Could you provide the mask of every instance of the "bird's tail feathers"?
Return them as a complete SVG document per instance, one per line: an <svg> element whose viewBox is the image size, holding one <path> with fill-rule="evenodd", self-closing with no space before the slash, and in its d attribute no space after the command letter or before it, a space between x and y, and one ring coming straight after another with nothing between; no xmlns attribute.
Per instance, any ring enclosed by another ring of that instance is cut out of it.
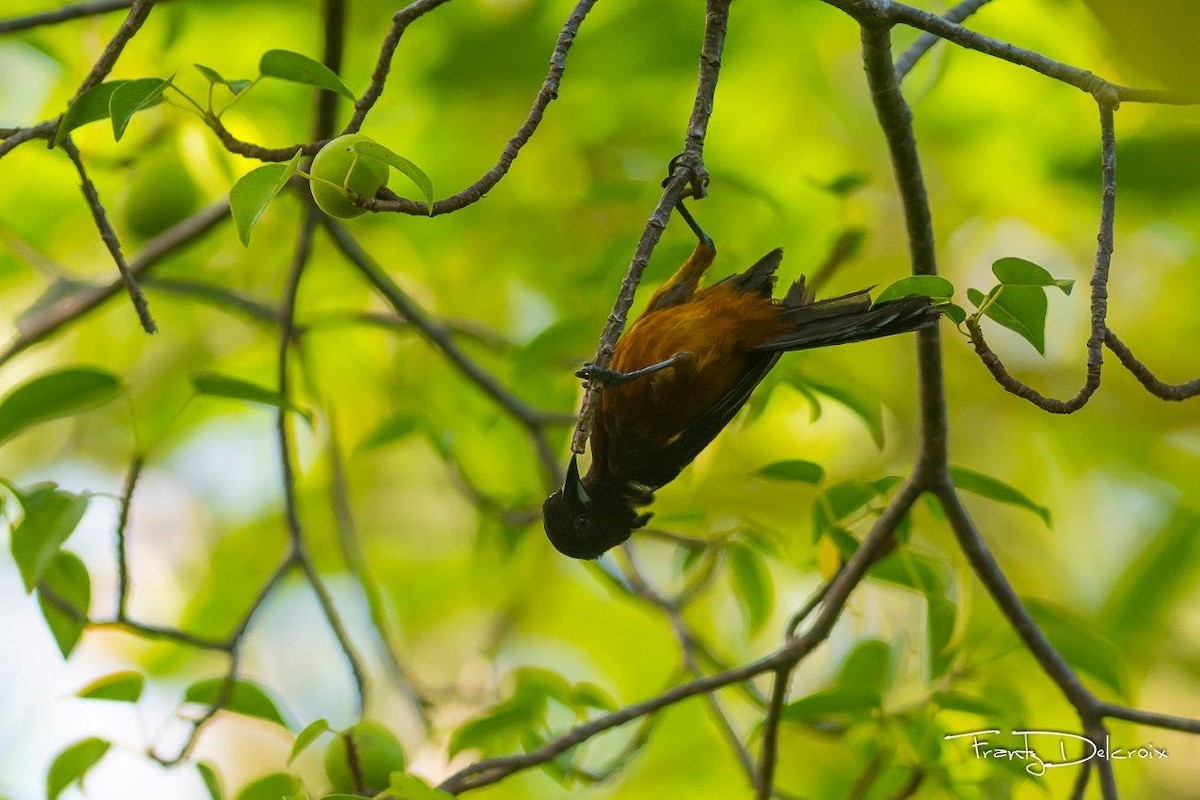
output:
<svg viewBox="0 0 1200 800"><path fill-rule="evenodd" d="M784 299L785 315L792 324L791 330L764 341L752 349L756 351L785 351L807 349L867 340L916 330L936 324L941 312L925 297L908 297L872 305L866 289L838 297L814 301L802 279L792 286Z"/></svg>

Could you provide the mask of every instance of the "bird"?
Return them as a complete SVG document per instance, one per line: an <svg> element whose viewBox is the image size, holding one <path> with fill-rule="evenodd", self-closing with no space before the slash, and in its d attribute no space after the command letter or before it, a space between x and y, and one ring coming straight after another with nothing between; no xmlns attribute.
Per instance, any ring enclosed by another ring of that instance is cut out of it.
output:
<svg viewBox="0 0 1200 800"><path fill-rule="evenodd" d="M576 375L602 386L591 432L591 467L581 478L576 454L571 457L562 487L553 492L543 505L543 526L550 542L562 555L591 561L624 542L653 515L641 510L652 503L655 492L678 476L733 418L784 353L860 341L918 330L936 324L942 312L928 297L912 296L871 304L869 288L818 301L802 275L779 300L772 296L783 251L776 247L744 271L700 289L700 281L716 258L716 247L680 200L675 209L698 237L697 245L682 267L653 294L644 311L617 342L608 367L586 364Z"/></svg>

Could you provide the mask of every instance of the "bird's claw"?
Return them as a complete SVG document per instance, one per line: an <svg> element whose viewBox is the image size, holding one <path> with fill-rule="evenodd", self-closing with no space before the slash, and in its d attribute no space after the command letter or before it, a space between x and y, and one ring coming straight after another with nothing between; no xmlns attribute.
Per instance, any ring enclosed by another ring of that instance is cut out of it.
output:
<svg viewBox="0 0 1200 800"><path fill-rule="evenodd" d="M668 164L667 175L660 184L664 187L670 182L677 168L681 166L688 170L688 190L683 196L699 200L707 196L707 192L710 181L710 176L700 157L693 158L685 151L673 157Z"/></svg>

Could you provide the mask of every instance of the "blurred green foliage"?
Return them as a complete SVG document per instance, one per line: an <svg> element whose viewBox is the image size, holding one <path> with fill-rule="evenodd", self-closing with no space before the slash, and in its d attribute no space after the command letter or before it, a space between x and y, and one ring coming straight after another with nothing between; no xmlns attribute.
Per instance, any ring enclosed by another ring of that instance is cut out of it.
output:
<svg viewBox="0 0 1200 800"><path fill-rule="evenodd" d="M414 773L435 782L479 753L518 753L605 709L641 700L680 680L680 653L666 615L550 549L533 514L549 487L525 432L411 330L361 323L356 315L388 311L321 233L299 297L296 405L315 414L313 426L297 425L300 511L310 550L367 651L374 635L342 552L329 449L333 425L345 459L346 499L402 659L436 700L430 735L372 654L376 698L366 712L400 735ZM268 208L246 249L229 223L163 262L145 286L162 333L146 337L123 296L0 367L0 397L68 365L120 377L125 397L63 420L6 420L0 476L27 492L41 479L67 506L117 493L134 452L149 458L129 529L134 617L220 639L236 626L287 548L271 420L274 386L277 326L165 284L199 283L277 307L302 207L286 192ZM532 407L571 414L579 401L574 369L589 358L691 108L703 15L697 2L662 0L646 4L599 3L573 46L559 98L508 176L481 202L441 218L364 215L350 229L404 290L434 315L487 329L459 344ZM1071 417L1052 417L1002 392L952 326L943 326L953 453L986 539L1051 638L1099 695L1170 713L1200 714L1200 516L1200 423L1195 404L1156 401L1112 363L1092 404ZM720 664L739 664L771 651L806 594L854 548L914 455L916 383L911 340L892 339L786 357L743 414L656 502L654 525L685 542L645 537L636 545L642 570L662 591L704 585L682 616ZM831 637L797 672L782 726L778 786L802 797L890 797L920 774L920 797L1065 797L1073 770L1033 779L1012 762L979 761L946 734L998 726L1071 730L1078 721L969 573L936 505L915 508L898 552L875 567ZM816 270L837 243L853 257L821 287L826 294L891 283L907 273L906 240L888 159L863 79L854 23L818 1L736 2L706 152L712 193L695 211L720 244L719 277L782 244L785 278ZM1013 66L940 45L908 79L944 273L965 308L967 286L992 286L995 260L1021 257L1084 287L1090 276L1099 207L1099 134L1090 97ZM559 0L455 0L412 25L364 133L419 164L444 197L486 172L527 112L570 4ZM1117 114L1119 203L1109 309L1112 327L1168 381L1194 376L1200 324L1199 110L1127 105ZM80 127L74 135L128 251L228 189L258 163L227 154L197 119L165 103L136 114L118 144L108 123ZM0 161L0 315L15 336L57 292L115 277L66 157L30 143ZM642 748L610 779L590 787L585 771L621 755L637 724L589 742L562 759L477 793L480 798L744 796L747 780L701 699L663 711ZM193 62L235 79L253 76L266 49L320 53L318 4L211 0L162 4L123 55L111 78L168 77L202 97L208 84ZM354 723L341 657L298 581L262 612L241 663L253 717ZM30 124L60 112L118 24L119 13L0 39L0 125ZM147 673L170 697L154 719L170 718L174 703L211 697L220 661L185 646L80 630L66 611L42 603L58 646L106 674L116 665ZM979 30L1129 83L1108 39L1078 1L1002 0L971 20ZM276 797L293 738L265 731L244 708L206 733L200 755L217 766L189 776L187 798L205 798L219 771L232 796ZM991 343L1012 369L1052 395L1072 394L1082 381L1088 298L1049 294L1043 358L1015 333L984 321ZM311 88L265 81L223 118L238 137L277 148L308 140ZM1200 774L1195 740L1117 722L1113 739L1168 747L1169 761L1117 764L1118 783L1134 797L1191 797ZM111 526L84 528L47 568L56 581L86 563L93 617L112 614ZM354 1L342 79L356 92L366 85L394 4ZM87 771L93 798L124 775L93 737L51 773L63 788ZM0 792L17 800L39 796L49 764L0 753ZM666 278L691 248L690 234L672 224L646 270L647 289ZM719 694L737 730L754 745L762 697L732 687ZM295 761L314 794L324 788L318 747ZM30 507L17 495L5 506L15 552ZM38 0L8 0L5 16L45 8ZM25 597L10 613L38 617L37 602ZM552 446L565 454L568 428L553 427ZM134 751L147 744L135 728L123 740Z"/></svg>

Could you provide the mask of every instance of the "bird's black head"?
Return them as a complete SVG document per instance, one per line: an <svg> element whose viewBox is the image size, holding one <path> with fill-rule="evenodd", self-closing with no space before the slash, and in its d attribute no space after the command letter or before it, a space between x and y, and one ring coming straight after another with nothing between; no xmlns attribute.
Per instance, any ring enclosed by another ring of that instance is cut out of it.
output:
<svg viewBox="0 0 1200 800"><path fill-rule="evenodd" d="M607 485L595 484L589 493L579 475L576 457L572 456L563 487L552 494L543 505L544 528L550 541L558 551L570 557L580 559L596 559L611 548L625 542L634 530L645 525L651 515L637 513L626 498Z"/></svg>

